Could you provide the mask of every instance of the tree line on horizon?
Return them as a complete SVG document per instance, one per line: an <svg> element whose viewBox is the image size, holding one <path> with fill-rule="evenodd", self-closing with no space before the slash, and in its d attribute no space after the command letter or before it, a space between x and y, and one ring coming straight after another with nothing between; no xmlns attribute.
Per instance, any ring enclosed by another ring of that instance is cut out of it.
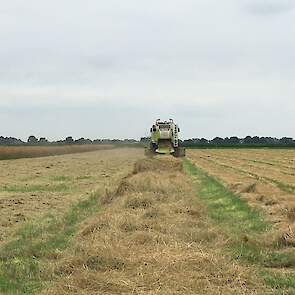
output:
<svg viewBox="0 0 295 295"><path fill-rule="evenodd" d="M27 141L24 141L20 139L13 137L6 137L0 136L0 145L27 145L31 146L36 145L36 146L45 145L58 145L85 144L127 144L138 143L138 141L134 139L123 139L125 140L117 139L98 139L92 140L87 138L83 138L75 139L71 136L69 136L62 140L53 141L49 141L47 138L43 137L38 138L32 135L28 137Z"/></svg>
<svg viewBox="0 0 295 295"><path fill-rule="evenodd" d="M241 138L235 136L231 137L227 137L223 138L219 137L215 137L214 139L210 140L203 138L199 138L187 139L181 142L182 146L188 147L211 146L217 147L219 146L223 147L230 146L268 146L295 146L295 140L290 137L286 137L278 138L272 137L246 136L245 138Z"/></svg>
<svg viewBox="0 0 295 295"><path fill-rule="evenodd" d="M245 138L241 138L234 136L232 137L227 137L223 138L219 137L216 137L210 140L203 138L196 138L181 140L180 142L182 146L187 147L207 147L246 146L295 146L295 140L290 137L284 137L280 138L270 137L246 136ZM62 140L50 141L44 137L38 138L32 135L28 137L27 141L12 137L6 137L0 136L0 145L34 145L38 146L43 145L60 145L83 144L147 144L149 141L149 137L143 137L139 140L133 139L97 139L93 140L85 138L74 139L71 135Z"/></svg>

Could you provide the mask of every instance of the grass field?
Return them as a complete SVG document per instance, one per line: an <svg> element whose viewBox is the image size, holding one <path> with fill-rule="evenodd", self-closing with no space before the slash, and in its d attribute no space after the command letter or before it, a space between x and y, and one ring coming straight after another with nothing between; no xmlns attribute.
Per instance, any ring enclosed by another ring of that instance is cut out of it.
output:
<svg viewBox="0 0 295 295"><path fill-rule="evenodd" d="M295 208L293 187L295 151L287 150L188 150L186 159L177 159L167 156L144 159L143 150L124 148L39 158L0 161L0 294L40 294L44 295L63 294L281 294L295 294L295 275L294 236Z"/></svg>

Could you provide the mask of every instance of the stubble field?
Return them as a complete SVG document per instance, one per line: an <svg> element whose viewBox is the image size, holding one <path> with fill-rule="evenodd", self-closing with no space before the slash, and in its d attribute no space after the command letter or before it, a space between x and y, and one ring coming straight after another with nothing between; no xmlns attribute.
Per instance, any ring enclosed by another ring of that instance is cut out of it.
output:
<svg viewBox="0 0 295 295"><path fill-rule="evenodd" d="M31 220L35 217L41 216L51 211L55 214L61 213L72 203L85 199L94 191L112 187L119 180L131 169L133 163L129 159L131 154L129 150L123 149L115 150L104 150L97 152L91 152L58 156L0 161L0 241L4 240L6 235L12 231L12 228L18 227L20 223ZM134 156L134 160L142 154L135 149Z"/></svg>
<svg viewBox="0 0 295 295"><path fill-rule="evenodd" d="M168 156L144 157L142 149L124 148L39 158L0 161L0 294L40 294L44 295L75 294L294 294L295 288L294 223L295 219L293 182L295 163L295 151L289 150L187 150L187 159L178 159Z"/></svg>

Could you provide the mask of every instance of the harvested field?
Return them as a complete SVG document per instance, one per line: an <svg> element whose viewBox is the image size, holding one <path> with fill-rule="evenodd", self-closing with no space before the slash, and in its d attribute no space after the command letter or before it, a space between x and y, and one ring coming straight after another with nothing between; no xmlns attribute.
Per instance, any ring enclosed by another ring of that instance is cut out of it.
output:
<svg viewBox="0 0 295 295"><path fill-rule="evenodd" d="M225 150L219 149L217 150L190 150L187 155L195 164L209 174L218 178L232 191L238 194L251 205L262 209L267 213L268 219L272 221L275 227L284 231L290 230L294 225L292 221L292 211L295 206L295 168L294 164L295 158L295 150L271 150L267 149L263 150L257 150L253 149L245 150Z"/></svg>
<svg viewBox="0 0 295 295"><path fill-rule="evenodd" d="M182 171L182 164L179 160L169 157L141 160L136 163L133 173L124 178L117 189L106 197L110 200L103 199L103 212L86 221L82 226L75 238L73 246L62 254L57 261L52 262L57 281L55 285L42 293L47 295L60 294L258 294L267 290L259 279L251 271L249 267L241 266L225 257L219 251L217 246L225 244L224 236L218 234L218 228L209 223L205 207L195 197L195 193L191 181Z"/></svg>
<svg viewBox="0 0 295 295"><path fill-rule="evenodd" d="M94 191L101 190L116 184L126 173L133 168L133 162L142 155L142 151L138 149L131 150L127 149L116 149L112 150L103 150L79 154L75 154L28 159L21 159L5 161L0 161L0 241L5 240L10 233L22 223L49 212L63 212L70 204L79 200L84 199Z"/></svg>
<svg viewBox="0 0 295 295"><path fill-rule="evenodd" d="M273 236L285 245L292 254L295 258L294 245L295 247L295 182L295 165L294 167L295 154L295 150L260 150L243 150L221 150L190 150L187 155L195 165L210 175L218 179L231 191L254 208L257 208L263 212L266 219L271 223L274 230Z"/></svg>
<svg viewBox="0 0 295 295"><path fill-rule="evenodd" d="M30 159L23 159L0 162L0 188L1 214L0 271L0 294L37 294L48 295L71 294L217 294L295 294L295 267L294 244L292 232L286 232L286 225L290 224L290 231L295 221L295 211L290 208L287 214L270 214L269 207L277 208L280 193L289 198L293 193L284 191L268 176L258 176L258 170L248 175L244 166L229 167L225 154L220 155L215 150L189 151L187 159L178 159L168 156L144 158L142 149L111 149L79 154ZM273 194L269 202L251 197L264 191L263 198ZM15 222L11 217L22 213L25 217ZM240 163L238 157L234 163Z"/></svg>
<svg viewBox="0 0 295 295"><path fill-rule="evenodd" d="M61 146L53 145L49 145L47 146L0 146L0 160L12 159L27 158L40 157L56 155L71 154L76 153L87 152L91 151L109 149L114 147L111 145L59 145Z"/></svg>

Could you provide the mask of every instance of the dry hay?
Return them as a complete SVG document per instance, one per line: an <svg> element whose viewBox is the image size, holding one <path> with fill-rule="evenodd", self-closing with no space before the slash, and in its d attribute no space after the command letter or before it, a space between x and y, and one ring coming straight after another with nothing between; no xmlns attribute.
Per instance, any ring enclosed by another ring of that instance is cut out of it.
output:
<svg viewBox="0 0 295 295"><path fill-rule="evenodd" d="M256 182L245 186L244 188L240 190L240 193L256 193L257 191L257 184Z"/></svg>
<svg viewBox="0 0 295 295"><path fill-rule="evenodd" d="M145 158L147 159L137 161L134 166L134 170L133 173L136 174L141 172L150 171L155 171L163 173L165 173L173 171L182 171L182 162L176 159L169 156L164 156L155 159L155 158L149 159L151 158Z"/></svg>
<svg viewBox="0 0 295 295"><path fill-rule="evenodd" d="M295 207L290 207L292 208L288 208L287 211L287 215L288 219L292 222L295 222Z"/></svg>
<svg viewBox="0 0 295 295"><path fill-rule="evenodd" d="M130 172L133 168L134 162L141 158L143 153L140 149L125 149L119 149L103 150L86 153L37 158L11 160L7 161L0 161L0 195L0 242L5 242L14 232L20 225L33 219L45 215L49 212L56 214L62 214L67 207L72 203L88 197L94 191L102 190L106 186L112 191L122 179L123 176ZM58 186L69 188L67 190L62 190L50 191L50 187ZM15 188L16 191L5 191L5 187L11 188ZM37 191L39 186L45 191ZM32 188L31 192L28 190Z"/></svg>
<svg viewBox="0 0 295 295"><path fill-rule="evenodd" d="M85 152L89 152L99 150L111 149L115 147L112 145L91 145L88 144L84 145L56 145L34 146L4 146L0 147L0 160L13 159L27 158L42 157L59 155L79 153Z"/></svg>
<svg viewBox="0 0 295 295"><path fill-rule="evenodd" d="M261 294L264 290L262 284L255 276L252 270L237 264L222 256L219 246L226 242L213 225L208 221L205 208L196 200L191 182L181 171L181 162L173 158L156 158L137 162L134 172L123 180L110 196L108 202L104 202L104 211L85 222L75 237L73 247L64 252L60 260L53 263L56 276L56 283L41 294L53 295L58 294L176 294Z"/></svg>
<svg viewBox="0 0 295 295"><path fill-rule="evenodd" d="M135 163L133 173L123 178L118 187L115 191L109 191L108 189L101 199L101 204L109 204L118 197L128 194L137 193L143 193L166 194L170 192L173 193L181 193L183 185L184 178L182 174L182 162L172 157L166 157L162 158L144 159ZM161 173L161 177L159 177L159 173ZM163 178L162 174L165 174Z"/></svg>
<svg viewBox="0 0 295 295"><path fill-rule="evenodd" d="M188 151L189 158L199 167L211 175L222 181L226 185L228 189L238 195L251 206L259 209L263 209L266 219L273 224L279 235L288 231L289 226L295 222L295 211L291 208L295 208L294 193L283 191L289 184L294 184L295 180L293 170L294 151L290 150L237 150L231 149L229 150L194 150Z"/></svg>
<svg viewBox="0 0 295 295"><path fill-rule="evenodd" d="M286 247L295 247L295 224L291 225L284 231L279 232L277 235L277 241L278 245Z"/></svg>

